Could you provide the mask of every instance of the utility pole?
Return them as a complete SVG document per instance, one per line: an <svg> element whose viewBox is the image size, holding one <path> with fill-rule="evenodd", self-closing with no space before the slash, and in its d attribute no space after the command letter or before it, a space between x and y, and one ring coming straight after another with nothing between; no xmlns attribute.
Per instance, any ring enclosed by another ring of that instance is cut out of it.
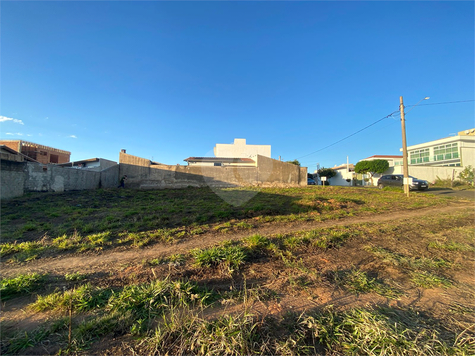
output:
<svg viewBox="0 0 475 356"><path fill-rule="evenodd" d="M401 125L402 133L403 165L403 170L404 180L403 184L404 188L404 192L406 193L407 197L409 197L409 188L408 181L409 177L408 170L408 166L407 145L406 140L405 119L404 106L403 102L403 98L404 97L400 96L400 103Z"/></svg>

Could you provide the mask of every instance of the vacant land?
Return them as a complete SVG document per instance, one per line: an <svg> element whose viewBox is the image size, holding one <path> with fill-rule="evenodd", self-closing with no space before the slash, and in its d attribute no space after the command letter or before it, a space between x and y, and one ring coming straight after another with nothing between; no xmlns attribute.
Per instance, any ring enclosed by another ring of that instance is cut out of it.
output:
<svg viewBox="0 0 475 356"><path fill-rule="evenodd" d="M58 194L34 194L2 203L1 280L2 315L1 322L1 354L76 354L119 355L197 354L358 355L475 355L474 297L475 235L473 202L440 196L412 193L409 199L400 191L379 191L375 189L332 187L308 187L283 189L192 189L153 191L104 190Z"/></svg>

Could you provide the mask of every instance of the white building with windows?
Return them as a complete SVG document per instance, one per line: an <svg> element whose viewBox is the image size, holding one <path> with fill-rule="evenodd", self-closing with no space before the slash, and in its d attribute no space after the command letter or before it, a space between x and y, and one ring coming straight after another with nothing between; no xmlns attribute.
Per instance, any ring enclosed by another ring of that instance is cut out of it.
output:
<svg viewBox="0 0 475 356"><path fill-rule="evenodd" d="M407 147L409 165L430 166L441 166L464 167L470 165L475 166L475 129L469 129L458 133L457 135Z"/></svg>

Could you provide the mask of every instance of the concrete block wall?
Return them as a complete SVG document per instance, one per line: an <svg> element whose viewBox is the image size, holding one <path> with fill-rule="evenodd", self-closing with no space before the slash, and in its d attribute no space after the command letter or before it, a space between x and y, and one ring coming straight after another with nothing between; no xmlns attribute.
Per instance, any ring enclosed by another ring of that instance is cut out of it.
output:
<svg viewBox="0 0 475 356"><path fill-rule="evenodd" d="M1 169L0 178L1 186L0 195L1 199L8 199L21 196L24 194L25 172L26 162L17 162L13 161L1 160Z"/></svg>
<svg viewBox="0 0 475 356"><path fill-rule="evenodd" d="M78 190L97 189L100 185L101 173L97 172L81 170L67 167L60 167L52 165L46 165L28 162L26 168L25 191L61 192L71 190Z"/></svg>
<svg viewBox="0 0 475 356"><path fill-rule="evenodd" d="M119 183L119 165L115 162L114 161L115 165L109 167L109 168L105 169L100 172L100 186L98 187L105 189L117 188L117 187Z"/></svg>
<svg viewBox="0 0 475 356"><path fill-rule="evenodd" d="M257 158L257 165L259 174L258 179L258 183L263 186L296 186L298 185L307 186L307 168L298 166L293 164L258 155Z"/></svg>
<svg viewBox="0 0 475 356"><path fill-rule="evenodd" d="M427 180L430 184L436 181L438 176L441 179L452 179L452 175L456 180L461 171L463 171L463 167L438 167L430 166L432 167L417 166L409 165L408 169L409 171L409 175L413 176L420 179ZM402 174L402 167L400 165L398 171L401 172L396 174Z"/></svg>
<svg viewBox="0 0 475 356"><path fill-rule="evenodd" d="M60 192L74 190L85 190L103 188L117 188L119 180L119 165L116 163L112 166L100 172L53 165L49 165L32 162L19 162L12 160L1 159L1 199L7 199L22 196L25 191L42 192Z"/></svg>
<svg viewBox="0 0 475 356"><path fill-rule="evenodd" d="M147 166L140 166L124 163L120 163L120 176L127 175L126 187L138 189L160 189L171 188L200 187L210 186L215 187L226 187L250 185L256 185L257 168L253 167L207 167L157 165Z"/></svg>
<svg viewBox="0 0 475 356"><path fill-rule="evenodd" d="M158 164L154 164L149 160L134 156L121 152L119 160L120 170L120 176L128 175L126 186L132 188L143 189L181 188L190 186L199 187L207 186L216 187L249 186L257 185L262 186L290 186L307 185L307 168L301 167L262 156L257 156L257 167L239 167L229 166L225 167L203 166L184 166L178 165L174 166Z"/></svg>

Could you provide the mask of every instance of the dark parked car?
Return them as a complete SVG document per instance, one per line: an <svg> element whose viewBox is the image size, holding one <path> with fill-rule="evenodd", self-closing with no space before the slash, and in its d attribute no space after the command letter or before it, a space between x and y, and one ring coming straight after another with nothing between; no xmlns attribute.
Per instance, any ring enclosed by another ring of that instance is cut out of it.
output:
<svg viewBox="0 0 475 356"><path fill-rule="evenodd" d="M316 183L314 179L310 178L309 177L307 181L308 185L316 185Z"/></svg>
<svg viewBox="0 0 475 356"><path fill-rule="evenodd" d="M377 187L381 189L387 186L394 187L403 187L404 177L402 174L394 174L392 175L385 175L378 179ZM427 190L429 185L427 181L418 179L409 175L409 178L412 178L412 184L408 185L410 190Z"/></svg>

